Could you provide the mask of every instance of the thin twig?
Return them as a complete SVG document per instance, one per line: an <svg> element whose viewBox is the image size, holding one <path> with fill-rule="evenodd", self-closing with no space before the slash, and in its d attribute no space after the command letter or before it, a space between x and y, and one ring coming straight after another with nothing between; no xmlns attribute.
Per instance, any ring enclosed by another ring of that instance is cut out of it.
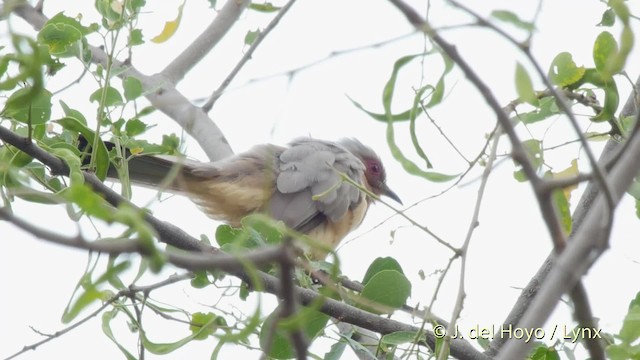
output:
<svg viewBox="0 0 640 360"><path fill-rule="evenodd" d="M286 5L282 7L278 13L271 21L264 30L262 30L240 60L223 81L221 85L215 90L205 104L202 105L202 108L205 113L209 112L217 100L224 92L238 73L251 58L254 52L271 31L277 26L279 22L290 9L295 2L295 0L290 0Z"/></svg>
<svg viewBox="0 0 640 360"><path fill-rule="evenodd" d="M496 158L498 145L501 133L499 128L494 135L493 140L493 144L487 162L485 169L483 172L480 185L478 189L477 196L472 216L464 242L461 248L461 254L460 275L458 293L456 297L456 301L449 325L447 328L447 334L444 338L445 346L448 347L451 340L451 334L455 333L456 322L462 312L464 299L466 296L465 287L466 267L466 263L468 256L469 245L473 234L479 223L480 208L483 200L487 183L492 170L493 163ZM438 356L438 360L444 360L449 352L441 351Z"/></svg>

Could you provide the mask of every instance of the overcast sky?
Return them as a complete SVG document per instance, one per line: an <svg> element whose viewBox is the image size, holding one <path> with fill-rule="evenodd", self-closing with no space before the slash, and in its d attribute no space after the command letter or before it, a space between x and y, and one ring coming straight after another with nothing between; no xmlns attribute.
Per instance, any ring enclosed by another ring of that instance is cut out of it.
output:
<svg viewBox="0 0 640 360"><path fill-rule="evenodd" d="M245 150L256 144L268 142L284 144L294 137L305 136L334 140L343 137L356 137L377 150L387 167L388 183L408 205L442 191L449 184L435 184L405 173L391 156L385 141L385 124L376 122L352 105L348 96L374 111L382 112L381 95L395 59L424 50L424 39L416 34L381 46L343 54L298 72L293 77L272 76L324 58L335 51L343 51L410 34L412 30L402 15L384 0L327 1L299 1L265 41L209 115L224 132L235 151ZM478 227L471 244L468 263L467 296L460 326L499 326L527 281L551 250L551 242L528 184L513 181L513 162L502 156L488 186ZM40 339L28 326L49 334L61 329L60 316L76 283L87 265L87 255L81 251L63 248L34 239L10 225L0 222L4 248L0 253L4 274L0 279L4 294L0 303L0 323L4 340L0 344L0 354L3 358ZM364 224L339 247L343 273L354 279L361 279L369 263L378 256L393 256L402 264L413 285L411 304L430 302L437 280L433 272L444 267L451 253L398 216L384 222L394 212L382 205L372 207ZM638 274L640 224L629 196L621 204L613 232L611 247L593 268L585 281L595 313L606 332L618 332L629 302L638 290L637 284L621 285L627 274ZM545 69L558 52L570 51L577 63L592 66L592 42L602 29L594 27L606 6L597 1L545 1L533 42L533 53ZM456 69L447 79L447 99L430 114L468 158L476 157L496 120L491 111ZM442 32L487 82L503 105L517 98L513 77L517 60L531 69L516 49L488 31L470 26ZM247 31L266 26L271 17L248 11L219 45L177 87L188 99L204 99L218 86L244 52L243 39ZM456 246L461 245L470 222L481 167L447 195L426 201L407 213ZM209 23L215 14L206 1L192 1L185 4L183 22L174 37L164 44L147 43L135 49L133 64L146 75L158 72ZM99 318L33 352L22 355L20 359L82 358L112 359L122 355L101 332ZM133 200L142 207L148 204L158 218L173 222L195 236L212 235L217 224L200 213L192 203L180 196L162 196L162 201L155 200L155 192L140 189ZM466 165L425 118L417 125L421 141L437 171L453 174L464 171ZM394 110L405 110L413 100L412 86L418 86L422 72L427 81L436 81L442 66L437 57L431 57L422 69L417 61L400 76ZM35 223L67 234L78 231L62 207L35 207L19 201L14 204L15 213ZM203 310L221 296L216 289L194 290L185 282L153 294L156 299ZM159 33L165 21L175 18L179 0L150 1L139 21L147 39ZM59 99L89 114L95 114L95 107L88 99L93 80L89 77L53 100L56 113L60 117ZM509 9L530 20L537 3L505 1L466 1L487 16L491 9ZM434 307L444 319L450 316L458 284L457 262ZM545 133L545 145L552 146L573 137L562 120L531 129L535 136ZM469 19L441 2L432 2L432 20L436 26L467 23ZM569 166L569 160L579 157L584 167L584 154L575 146L547 153L547 162L557 171ZM162 359L205 358L214 346L208 341L195 343ZM148 118L159 125L147 134L152 141L179 129L159 112ZM80 76L79 66L70 66L48 84L54 91ZM547 326L573 326L568 306L561 304ZM178 340L175 330L165 334L152 318L145 322L157 342ZM65 2L65 15L82 13L85 24L98 19L78 2ZM406 123L396 126L397 140L407 154L412 154ZM207 160L194 141L187 140L187 153L196 159ZM60 11L58 2L45 2L45 14L50 17ZM11 24L16 31L30 31L19 18L11 17ZM622 100L627 98L630 86L618 77ZM629 76L634 79L639 73L638 62L628 65ZM246 313L251 313L255 302L235 304ZM114 333L126 339L127 329L122 321ZM179 270L167 266L157 280ZM103 235L118 232L98 223ZM95 237L95 233L86 222L81 231ZM275 304L272 296L263 296L263 306ZM231 348L220 357L238 356L238 351ZM425 4L419 0L410 2L424 13ZM508 151L507 140L502 138L501 155ZM135 351L133 338L122 341ZM581 190L572 193L574 207ZM585 130L589 123L585 116L580 117ZM531 72L536 88L542 85ZM421 281L420 270L429 276ZM95 35L91 44L100 45ZM637 59L637 50L629 58ZM154 282L151 276L143 284ZM594 143L595 152L602 144Z"/></svg>

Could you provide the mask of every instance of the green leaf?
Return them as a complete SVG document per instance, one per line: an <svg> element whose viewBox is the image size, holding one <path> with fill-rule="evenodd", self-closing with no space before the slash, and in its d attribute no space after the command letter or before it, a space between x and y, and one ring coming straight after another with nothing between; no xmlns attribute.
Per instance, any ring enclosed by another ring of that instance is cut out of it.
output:
<svg viewBox="0 0 640 360"><path fill-rule="evenodd" d="M572 225L572 221L570 205L568 200L565 194L562 190L554 190L552 193L552 201L556 209L557 213L560 218L560 223L564 231L565 235L571 234Z"/></svg>
<svg viewBox="0 0 640 360"><path fill-rule="evenodd" d="M77 299L69 304L63 313L62 322L66 324L70 322L78 316L81 311L97 300L106 300L105 295L109 294L110 292L98 290L98 286L121 274L130 267L130 263L126 261L107 269L107 271L92 283L89 275L84 277L85 281L83 285L84 291L79 295Z"/></svg>
<svg viewBox="0 0 640 360"><path fill-rule="evenodd" d="M216 240L217 244L221 247L226 245L235 242L238 237L243 233L243 229L234 228L226 224L224 224L217 227L215 235Z"/></svg>
<svg viewBox="0 0 640 360"><path fill-rule="evenodd" d="M376 113L367 110L359 103L347 96L354 106L366 113L374 119L380 121L385 122L385 123L389 120L386 114ZM413 109L409 109L401 113L395 114L390 115L390 121L394 122L399 121L409 121L412 115ZM418 107L418 114L422 113L422 109Z"/></svg>
<svg viewBox="0 0 640 360"><path fill-rule="evenodd" d="M208 275L206 271L198 271L194 272L195 277L192 278L190 282L192 287L200 289L208 286L212 283L211 282L208 277Z"/></svg>
<svg viewBox="0 0 640 360"><path fill-rule="evenodd" d="M120 311L118 308L113 308L115 309L109 311L105 311L102 315L102 330L109 339L116 344L116 345L125 356L127 360L137 360L137 358L130 353L125 347L118 342L112 332L110 323L116 316Z"/></svg>
<svg viewBox="0 0 640 360"><path fill-rule="evenodd" d="M64 112L66 117L74 118L74 119L78 121L84 125L88 125L86 119L82 113L74 109L71 109L64 101L60 100L60 104L63 109Z"/></svg>
<svg viewBox="0 0 640 360"><path fill-rule="evenodd" d="M416 152L425 162L425 166L429 169L433 167L428 157L421 146L419 140L416 130L416 119L421 109L420 104L423 92L427 90L431 86L425 86L417 91L414 97L414 101L410 118L410 127L409 127L412 143ZM443 81L444 74L441 79ZM431 100L435 99L432 96Z"/></svg>
<svg viewBox="0 0 640 360"><path fill-rule="evenodd" d="M332 344L329 351L323 356L323 360L338 360L342 359L343 354L347 344L347 342L342 340L339 340Z"/></svg>
<svg viewBox="0 0 640 360"><path fill-rule="evenodd" d="M265 320L262 325L259 337L260 339L260 346L263 351L268 351L267 355L275 359L289 359L295 357L295 353L289 335L293 329L288 329L283 326L283 322L279 315L277 308ZM302 326L301 330L308 340L312 341L324 328L331 317L316 310L305 309L303 321L299 322ZM269 339L272 339L272 343L268 343ZM275 329L275 333L271 333ZM277 320L278 323L274 325Z"/></svg>
<svg viewBox="0 0 640 360"><path fill-rule="evenodd" d="M523 66L518 62L516 68L515 77L516 89L520 100L524 101L534 106L539 106L539 101L533 87L531 79L529 75Z"/></svg>
<svg viewBox="0 0 640 360"><path fill-rule="evenodd" d="M606 71L606 68L610 59L614 58L618 52L618 46L617 42L611 33L607 31L602 31L598 36L594 44L593 51L593 59L597 70L602 73ZM606 74L605 77L609 75L611 74Z"/></svg>
<svg viewBox="0 0 640 360"><path fill-rule="evenodd" d="M538 108L530 112L520 114L516 115L518 120L519 120L526 124L531 124L543 120L560 113L559 109L553 97L543 97L545 98L539 99Z"/></svg>
<svg viewBox="0 0 640 360"><path fill-rule="evenodd" d="M203 340L210 336L214 334L217 329L218 325L218 316L210 312L207 313L197 312L192 315L189 328L193 335L198 335L193 339L199 340Z"/></svg>
<svg viewBox="0 0 640 360"><path fill-rule="evenodd" d="M246 228L257 232L261 238L266 244L275 245L282 243L285 229L283 223L274 221L262 215L251 214L241 220L241 224Z"/></svg>
<svg viewBox="0 0 640 360"><path fill-rule="evenodd" d="M608 121L615 118L615 114L618 108L619 104L619 95L618 91L617 86L613 79L602 87L605 97L603 105L602 111L595 116L591 118L592 121L599 122L604 121Z"/></svg>
<svg viewBox="0 0 640 360"><path fill-rule="evenodd" d="M261 12L268 13L276 12L276 11L280 10L280 7L274 6L271 2L267 2L263 4L259 4L255 3L252 2L249 6L250 9Z"/></svg>
<svg viewBox="0 0 640 360"><path fill-rule="evenodd" d="M110 164L109 155L106 146L102 140L98 137L98 148L92 151L92 156L95 157L94 163L96 167L95 172L96 176L101 180L105 180ZM55 121L63 127L63 128L72 132L82 134L87 140L89 144L94 144L95 137L95 133L81 122L74 118L66 117L65 118Z"/></svg>
<svg viewBox="0 0 640 360"><path fill-rule="evenodd" d="M598 26L610 27L614 25L615 23L615 15L614 11L610 8L607 9L607 10L603 12L601 20L597 25Z"/></svg>
<svg viewBox="0 0 640 360"><path fill-rule="evenodd" d="M490 14L494 18L513 25L519 28L529 31L533 31L535 28L534 24L522 20L514 13L510 11L504 10L495 10Z"/></svg>
<svg viewBox="0 0 640 360"><path fill-rule="evenodd" d="M544 161L543 153L542 148L542 142L538 140L534 139L530 139L522 142L524 148L531 163L536 170L540 169ZM518 181L523 182L528 180L523 170L521 169L514 172L514 178Z"/></svg>
<svg viewBox="0 0 640 360"><path fill-rule="evenodd" d="M435 172L428 171L424 171L413 162L404 156L402 152L395 142L391 108L396 79L401 68L417 57L422 56L422 54L416 54L402 57L395 62L392 73L383 90L383 104L387 121L387 142L394 157L403 167L408 173L422 177L430 181L437 182L449 181L458 175L447 175Z"/></svg>
<svg viewBox="0 0 640 360"><path fill-rule="evenodd" d="M113 213L112 208L106 205L104 198L94 192L92 188L85 184L74 184L66 189L62 194L65 199L74 203L80 207L80 209L90 215L106 221L113 221Z"/></svg>
<svg viewBox="0 0 640 360"><path fill-rule="evenodd" d="M549 72L549 77L552 82L561 87L565 87L574 83L580 80L586 71L582 66L578 67L573 60L571 54L567 52L562 52L556 56L552 62Z"/></svg>
<svg viewBox="0 0 640 360"><path fill-rule="evenodd" d="M395 346L414 342L416 339L417 333L413 331L399 331L391 333L384 335L381 339L382 343Z"/></svg>
<svg viewBox="0 0 640 360"><path fill-rule="evenodd" d="M123 100L122 96L118 90L110 86L106 88L101 88L97 90L91 94L89 100L93 102L101 103L104 95L104 106L114 106L123 104Z"/></svg>
<svg viewBox="0 0 640 360"><path fill-rule="evenodd" d="M126 134L130 137L134 137L141 134L145 132L148 128L147 124L136 118L135 118L126 122L125 126Z"/></svg>
<svg viewBox="0 0 640 360"><path fill-rule="evenodd" d="M143 36L142 30L140 29L132 29L129 34L128 41L128 46L135 46L140 45L145 43Z"/></svg>
<svg viewBox="0 0 640 360"><path fill-rule="evenodd" d="M403 273L403 271L398 261L391 257L378 257L371 263L366 272L362 281L362 285L366 285L373 276L382 271L387 270L394 270Z"/></svg>
<svg viewBox="0 0 640 360"><path fill-rule="evenodd" d="M5 106L2 112L2 116L14 119L19 122L35 125L43 124L49 121L51 116L51 99L52 95L48 90L44 89L39 90L30 86L28 86L15 91L6 101Z"/></svg>
<svg viewBox="0 0 640 360"><path fill-rule="evenodd" d="M560 360L560 358L557 351L556 351L554 347L549 347L545 345L539 345L533 352L530 358L532 360Z"/></svg>
<svg viewBox="0 0 640 360"><path fill-rule="evenodd" d="M57 57L65 57L80 56L82 48L82 40L85 35L95 32L98 28L98 24L93 24L88 27L83 26L75 19L66 16L61 12L56 15L47 21L38 34L38 41L43 44L47 45L50 54Z"/></svg>
<svg viewBox="0 0 640 360"><path fill-rule="evenodd" d="M123 81L124 95L126 100L129 101L133 100L141 96L143 91L143 87L141 81L136 78L131 76L127 76Z"/></svg>
<svg viewBox="0 0 640 360"><path fill-rule="evenodd" d="M640 337L640 305L634 304L636 305L632 305L624 319L622 327L620 331L619 336L624 342L631 344Z"/></svg>
<svg viewBox="0 0 640 360"><path fill-rule="evenodd" d="M403 273L395 270L384 270L375 274L367 283L364 287L361 293L362 297L372 302L377 305L359 304L358 307L371 312L381 314L386 313L390 313L403 306L410 295L411 291L411 284Z"/></svg>
<svg viewBox="0 0 640 360"><path fill-rule="evenodd" d="M249 45L253 44L253 43L260 34L262 30L258 29L254 31L249 30L246 34L244 40L245 45Z"/></svg>

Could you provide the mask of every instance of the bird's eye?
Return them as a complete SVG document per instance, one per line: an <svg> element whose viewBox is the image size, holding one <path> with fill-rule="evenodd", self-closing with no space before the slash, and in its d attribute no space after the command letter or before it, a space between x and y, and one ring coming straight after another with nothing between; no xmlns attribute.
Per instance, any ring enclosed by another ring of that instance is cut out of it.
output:
<svg viewBox="0 0 640 360"><path fill-rule="evenodd" d="M374 174L380 174L381 172L381 165L376 163L372 163L369 168L370 171Z"/></svg>

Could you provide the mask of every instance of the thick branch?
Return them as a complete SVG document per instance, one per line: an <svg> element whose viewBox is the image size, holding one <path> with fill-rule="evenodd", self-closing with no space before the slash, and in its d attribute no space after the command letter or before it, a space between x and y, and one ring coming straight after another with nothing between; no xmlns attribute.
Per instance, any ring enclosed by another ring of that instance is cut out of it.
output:
<svg viewBox="0 0 640 360"><path fill-rule="evenodd" d="M168 65L164 69L161 74L173 84L177 84L193 67L207 55L224 36L232 26L238 19L250 2L249 0L228 0L226 4L222 7L210 25L180 54Z"/></svg>

